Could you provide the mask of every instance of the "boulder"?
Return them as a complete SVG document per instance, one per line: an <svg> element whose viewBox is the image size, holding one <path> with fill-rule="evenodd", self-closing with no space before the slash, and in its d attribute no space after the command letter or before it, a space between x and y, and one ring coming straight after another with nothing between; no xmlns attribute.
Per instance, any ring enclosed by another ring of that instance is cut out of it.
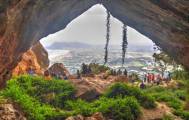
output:
<svg viewBox="0 0 189 120"><path fill-rule="evenodd" d="M87 89L81 90L83 89L78 89L77 92L76 96L74 97L79 98L87 101L91 101L98 98L101 94L101 93L96 90L96 89L92 87L90 89L90 85Z"/></svg>
<svg viewBox="0 0 189 120"><path fill-rule="evenodd" d="M65 77L69 78L67 77L71 75L70 74L69 72L62 63L56 63L54 64L45 72L49 71L47 72L51 75L49 76L56 77L57 77L61 79L65 79Z"/></svg>

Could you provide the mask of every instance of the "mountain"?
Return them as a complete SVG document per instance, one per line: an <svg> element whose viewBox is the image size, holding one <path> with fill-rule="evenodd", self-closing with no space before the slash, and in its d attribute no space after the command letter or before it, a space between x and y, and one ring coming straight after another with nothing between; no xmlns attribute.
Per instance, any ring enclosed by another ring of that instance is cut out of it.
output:
<svg viewBox="0 0 189 120"><path fill-rule="evenodd" d="M51 45L46 48L49 49L60 49L75 48L91 48L92 46L92 45L84 43L76 42L56 42Z"/></svg>

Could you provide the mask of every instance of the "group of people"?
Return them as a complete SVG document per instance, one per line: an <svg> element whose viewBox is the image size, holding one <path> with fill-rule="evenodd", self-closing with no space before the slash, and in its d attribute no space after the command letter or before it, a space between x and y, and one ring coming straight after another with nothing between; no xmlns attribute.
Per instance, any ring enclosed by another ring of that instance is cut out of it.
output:
<svg viewBox="0 0 189 120"><path fill-rule="evenodd" d="M157 83L158 84L162 81L169 82L171 79L171 74L168 70L166 73L165 71L163 75L158 74L150 73L145 74L144 78L144 82L149 83Z"/></svg>
<svg viewBox="0 0 189 120"><path fill-rule="evenodd" d="M151 73L148 73L144 75L144 79L140 85L140 88L145 88L145 83L153 83L151 84L156 83L158 85L163 81L167 82L171 81L171 73L168 71L167 71L163 73L163 75Z"/></svg>

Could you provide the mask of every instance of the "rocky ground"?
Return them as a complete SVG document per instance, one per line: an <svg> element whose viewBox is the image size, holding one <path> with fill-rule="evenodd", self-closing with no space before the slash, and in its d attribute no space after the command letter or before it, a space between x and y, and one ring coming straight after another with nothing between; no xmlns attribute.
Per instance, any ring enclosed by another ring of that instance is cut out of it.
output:
<svg viewBox="0 0 189 120"><path fill-rule="evenodd" d="M2 100L4 101L0 103L0 120L27 120L21 109L20 110L19 106L13 103L6 100Z"/></svg>

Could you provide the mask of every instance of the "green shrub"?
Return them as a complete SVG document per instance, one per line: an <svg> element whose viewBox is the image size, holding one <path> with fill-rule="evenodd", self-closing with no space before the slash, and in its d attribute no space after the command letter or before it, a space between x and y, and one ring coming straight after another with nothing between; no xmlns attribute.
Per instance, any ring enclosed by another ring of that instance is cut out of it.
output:
<svg viewBox="0 0 189 120"><path fill-rule="evenodd" d="M183 70L177 70L172 73L172 78L176 80L188 80L189 78L189 73L187 71Z"/></svg>
<svg viewBox="0 0 189 120"><path fill-rule="evenodd" d="M17 83L20 87L22 89L27 93L32 96L36 98L40 101L44 103L48 103L56 107L64 108L65 101L70 100L74 98L75 89L74 88L68 81L60 80L44 80L44 78L40 77L36 77L24 75L24 76L17 77L16 80Z"/></svg>
<svg viewBox="0 0 189 120"><path fill-rule="evenodd" d="M162 93L157 93L153 95L157 101L164 102L166 102L168 105L169 106L175 109L181 109L183 106L182 101L177 98L175 94L174 96L174 93L168 92L160 92Z"/></svg>
<svg viewBox="0 0 189 120"><path fill-rule="evenodd" d="M70 110L76 111L75 112L75 114L81 114L85 116L89 116L96 112L95 108L91 106L91 104L85 101L78 99L80 100L72 101L67 101L65 108L65 109Z"/></svg>
<svg viewBox="0 0 189 120"><path fill-rule="evenodd" d="M144 94L144 92L140 91L142 90L136 87L132 87L127 85L128 84L122 83L116 83L114 84L109 88L105 94L106 97L112 98L121 97L123 98L128 96L132 96L136 98L140 103L143 107L148 108L152 108L156 107L155 100L152 96Z"/></svg>
<svg viewBox="0 0 189 120"><path fill-rule="evenodd" d="M187 111L179 110L175 110L174 113L175 115L179 116L183 119L185 120L189 120L189 112Z"/></svg>
<svg viewBox="0 0 189 120"><path fill-rule="evenodd" d="M178 90L173 93L177 96L175 97L179 98L181 100L185 101L187 97L187 92L183 90Z"/></svg>
<svg viewBox="0 0 189 120"><path fill-rule="evenodd" d="M103 113L106 116L112 119L117 120L136 120L141 114L140 106L136 99L132 97L129 97L125 98L119 98L113 99L103 98L98 101L96 101L98 102L93 104L99 104L99 108L98 106L97 109L98 111Z"/></svg>
<svg viewBox="0 0 189 120"><path fill-rule="evenodd" d="M72 101L68 101L67 104L67 110L74 110L76 114L81 114L87 116L89 116L97 112L100 112L105 116L111 119L118 120L134 120L138 118L141 114L140 106L136 99L132 97L122 98L115 98L117 99L103 97L98 100L94 101L93 103L89 103L82 100Z"/></svg>
<svg viewBox="0 0 189 120"><path fill-rule="evenodd" d="M54 109L47 105L43 104L40 103L40 102L33 98L29 96L21 89L20 88L17 84L16 80L12 80L8 81L8 85L7 83L8 88L5 89L2 94L7 97L12 99L16 102L20 104L24 110L28 115L29 119L41 120L45 120L47 117L51 117L55 115L56 113Z"/></svg>
<svg viewBox="0 0 189 120"><path fill-rule="evenodd" d="M143 107L149 109L157 107L156 106L154 97L152 97L152 96L147 94L143 94L140 99L139 101L142 105Z"/></svg>
<svg viewBox="0 0 189 120"><path fill-rule="evenodd" d="M91 68L92 72L92 73L97 74L105 72L109 70L110 70L110 68L104 65L102 65L94 63L90 63L88 66Z"/></svg>
<svg viewBox="0 0 189 120"><path fill-rule="evenodd" d="M174 120L174 118L172 116L168 115L164 115L163 119L161 120Z"/></svg>

